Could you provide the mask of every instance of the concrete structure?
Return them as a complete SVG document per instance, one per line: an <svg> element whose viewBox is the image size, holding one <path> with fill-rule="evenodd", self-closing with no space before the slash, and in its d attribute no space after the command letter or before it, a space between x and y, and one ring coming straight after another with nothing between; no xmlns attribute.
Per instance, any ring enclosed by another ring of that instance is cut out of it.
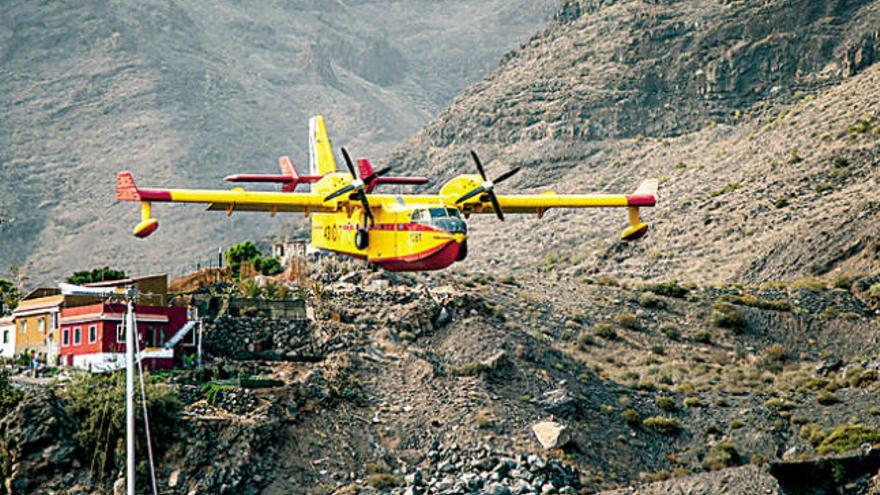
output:
<svg viewBox="0 0 880 495"><path fill-rule="evenodd" d="M0 318L0 357L10 359L15 356L15 342L16 338L15 325L12 316L8 317Z"/></svg>
<svg viewBox="0 0 880 495"><path fill-rule="evenodd" d="M125 305L100 303L63 309L61 313L60 332L60 352L62 364L92 371L114 370L124 366L125 347L123 322L125 311ZM196 346L196 335L181 336L177 334L187 323L187 308L176 307L137 305L135 311L140 349L147 352L143 362L147 369L167 369L173 367L175 351L194 353ZM164 345L176 337L177 343L173 349Z"/></svg>
<svg viewBox="0 0 880 495"><path fill-rule="evenodd" d="M166 297L168 293L168 281L167 274L160 274L116 280L83 284L86 287L125 287L133 285L136 287L139 293L138 302L140 304L156 306L164 306L166 303Z"/></svg>
<svg viewBox="0 0 880 495"><path fill-rule="evenodd" d="M295 240L293 241L280 241L273 244L272 255L274 258L278 259L282 267L286 267L292 259L301 258L306 258L308 241L302 240Z"/></svg>

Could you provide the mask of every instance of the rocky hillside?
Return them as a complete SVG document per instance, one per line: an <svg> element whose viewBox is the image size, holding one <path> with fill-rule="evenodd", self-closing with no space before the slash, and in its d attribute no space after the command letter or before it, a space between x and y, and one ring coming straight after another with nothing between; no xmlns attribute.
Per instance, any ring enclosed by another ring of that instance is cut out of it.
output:
<svg viewBox="0 0 880 495"><path fill-rule="evenodd" d="M156 376L181 404L174 429L154 416L153 424L171 431L160 439L159 481L162 493L365 494L377 493L502 494L596 493L711 493L800 495L810 493L870 494L880 465L880 421L876 408L880 365L872 299L851 288L780 284L765 287L652 285L625 287L612 278L551 282L544 277L440 276L395 278L346 267L315 277L323 281L292 290L307 295L310 321L294 322L223 316L205 326L206 368ZM75 382L58 384L59 393L33 392L1 421L0 467L8 485L29 493L107 493L117 474L119 458L99 477L85 427L73 445L70 430L88 408L97 428L102 407L85 407ZM40 410L46 429L20 419L34 410Z"/></svg>
<svg viewBox="0 0 880 495"><path fill-rule="evenodd" d="M511 48L536 31L558 7L557 0L401 2L387 0L352 2L302 0L253 5L236 2L122 2L87 1L74 8L63 2L5 1L0 18L0 216L0 271L29 262L28 273L34 283L108 261L134 272L187 268L210 257L217 247L247 237L261 239L276 225L261 217L209 221L190 210L170 208L160 213L164 234L148 243L135 243L128 234L136 211L113 203L114 174L129 168L143 184L224 187L221 178L234 171L275 172L278 156L289 153L300 166L306 165L307 117L316 112L326 114L334 137L362 155L378 156L414 132L469 83L479 79Z"/></svg>
<svg viewBox="0 0 880 495"><path fill-rule="evenodd" d="M505 60L497 72L466 90L440 116L391 155L391 164L444 178L473 169L465 151L478 149L496 175L511 165L525 167L507 188L629 192L645 177L661 178L660 206L647 214L655 229L639 244L627 245L614 241L626 217L620 212L553 212L543 220L517 218L500 227L491 219L474 220L471 270L505 253L504 267L571 269L576 273L599 271L626 277L680 278L703 281L743 279L757 281L834 273L870 273L878 269L875 195L880 137L880 74L876 65L880 3L875 1L843 2L774 1L764 2L568 1L551 26Z"/></svg>

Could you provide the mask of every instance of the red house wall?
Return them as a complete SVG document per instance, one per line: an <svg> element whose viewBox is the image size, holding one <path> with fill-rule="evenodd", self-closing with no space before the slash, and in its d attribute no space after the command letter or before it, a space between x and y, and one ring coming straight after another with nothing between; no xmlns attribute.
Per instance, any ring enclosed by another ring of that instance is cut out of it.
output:
<svg viewBox="0 0 880 495"><path fill-rule="evenodd" d="M62 308L61 319L79 316L94 314L96 319L79 323L62 323L59 335L61 345L60 350L60 355L80 355L105 352L125 352L125 341L117 342L117 325L121 325L123 321L111 320L100 320L98 314L124 314L126 309L124 305L118 304L98 304L69 308ZM162 315L167 316L169 321L165 323L155 322L138 322L137 327L140 347L145 348L147 331L151 328L157 328L165 331L160 343L166 342L172 338L176 332L186 324L187 318L186 308L154 306L138 306L134 307L137 314ZM97 341L90 344L88 340L88 329L90 325L98 325ZM74 330L77 326L82 329L82 337L80 345L74 345ZM69 346L63 346L63 334L66 329L69 333Z"/></svg>

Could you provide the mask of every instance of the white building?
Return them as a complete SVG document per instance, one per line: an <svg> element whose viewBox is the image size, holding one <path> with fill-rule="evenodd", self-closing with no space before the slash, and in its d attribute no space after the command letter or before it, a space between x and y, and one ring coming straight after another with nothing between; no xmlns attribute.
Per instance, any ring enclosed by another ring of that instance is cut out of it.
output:
<svg viewBox="0 0 880 495"><path fill-rule="evenodd" d="M7 358L13 358L15 355L15 341L16 337L15 326L12 317L7 317L3 318L0 318L0 357Z"/></svg>

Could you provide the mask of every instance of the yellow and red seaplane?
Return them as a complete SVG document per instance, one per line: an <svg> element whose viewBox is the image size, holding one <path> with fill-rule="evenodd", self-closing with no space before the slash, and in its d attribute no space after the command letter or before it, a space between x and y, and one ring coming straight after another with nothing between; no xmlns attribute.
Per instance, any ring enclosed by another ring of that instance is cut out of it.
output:
<svg viewBox="0 0 880 495"><path fill-rule="evenodd" d="M117 200L141 202L142 221L134 228L134 235L143 239L158 229L158 221L152 215L152 202L203 203L209 211L242 212L267 212L273 216L280 212L299 212L312 219L312 245L317 248L363 259L390 271L421 271L442 269L467 257L467 227L465 221L471 214L494 214L502 222L507 214L535 214L540 218L551 208L623 207L628 209L629 226L620 235L626 241L638 239L646 233L648 226L640 217L639 208L654 206L656 202L657 180L645 180L633 194L612 195L539 193L535 194L496 194L497 185L515 175L520 169L514 168L490 181L477 154L471 151L478 174L459 175L445 183L437 194L377 194L372 191L379 184L422 184L428 179L420 177L386 177L389 167L375 172L367 160L358 160L357 170L347 150L341 149L348 172L338 171L323 119L319 115L310 121L310 175L299 176L289 157L280 158L282 175L237 175L226 178L233 182L276 182L282 184L282 192L246 191L240 187L229 190L139 189L129 171L117 174ZM297 184L310 184L310 192L295 192Z"/></svg>

